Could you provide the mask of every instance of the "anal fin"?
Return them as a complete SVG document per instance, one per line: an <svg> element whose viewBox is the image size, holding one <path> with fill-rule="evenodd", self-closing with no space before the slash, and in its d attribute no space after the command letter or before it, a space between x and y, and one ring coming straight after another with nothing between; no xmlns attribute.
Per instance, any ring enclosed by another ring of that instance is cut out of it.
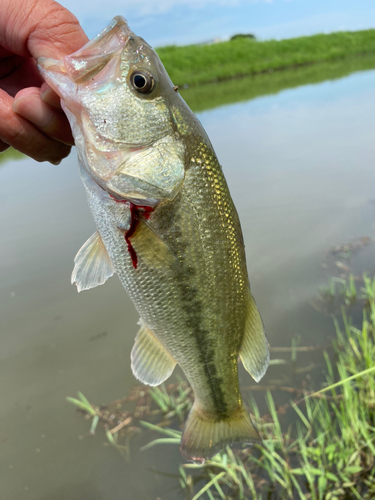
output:
<svg viewBox="0 0 375 500"><path fill-rule="evenodd" d="M251 295L246 324L245 333L240 350L239 354L244 367L257 383L258 383L265 373L269 364L269 346L265 334L262 320L253 297Z"/></svg>
<svg viewBox="0 0 375 500"><path fill-rule="evenodd" d="M77 286L78 292L93 288L104 283L107 279L113 275L115 271L101 237L97 230L84 244L78 252L74 260L75 264L71 278L71 283Z"/></svg>
<svg viewBox="0 0 375 500"><path fill-rule="evenodd" d="M172 373L177 363L169 352L157 338L153 332L141 321L141 327L138 332L135 341L131 354L131 366L134 376L144 384L152 386L157 386L167 379Z"/></svg>

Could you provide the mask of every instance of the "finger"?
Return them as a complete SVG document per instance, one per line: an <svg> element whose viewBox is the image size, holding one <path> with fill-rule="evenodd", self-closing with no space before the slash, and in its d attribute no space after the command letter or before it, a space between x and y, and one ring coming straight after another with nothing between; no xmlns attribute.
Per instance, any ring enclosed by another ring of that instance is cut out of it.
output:
<svg viewBox="0 0 375 500"><path fill-rule="evenodd" d="M20 91L15 97L12 106L14 112L31 122L46 135L54 139L69 145L74 145L74 140L72 136L69 123L64 113L41 100L39 88L28 88Z"/></svg>
<svg viewBox="0 0 375 500"><path fill-rule="evenodd" d="M19 8L14 8L14 2L2 2L0 13L0 45L14 53L24 56L32 56L36 59L41 56L59 59L81 48L88 40L75 16L69 11L53 0L41 0L35 1L23 0Z"/></svg>
<svg viewBox="0 0 375 500"><path fill-rule="evenodd" d="M14 55L13 52L12 52L8 50L3 47L0 46L0 59L2 59L10 57Z"/></svg>
<svg viewBox="0 0 375 500"><path fill-rule="evenodd" d="M0 108L1 112L0 121L0 141L9 145L38 161L48 161L56 165L69 154L71 147L48 137L35 127L32 123L15 113L12 108L13 99L5 92L0 90Z"/></svg>
<svg viewBox="0 0 375 500"><path fill-rule="evenodd" d="M44 82L41 87L40 96L42 100L43 101L48 104L56 108L61 109L60 98L51 88L46 82Z"/></svg>
<svg viewBox="0 0 375 500"><path fill-rule="evenodd" d="M0 88L4 90L13 97L16 95L19 90L28 87L40 87L44 81L40 74L35 60L31 57L25 58L18 56L14 56L1 60L0 67Z"/></svg>

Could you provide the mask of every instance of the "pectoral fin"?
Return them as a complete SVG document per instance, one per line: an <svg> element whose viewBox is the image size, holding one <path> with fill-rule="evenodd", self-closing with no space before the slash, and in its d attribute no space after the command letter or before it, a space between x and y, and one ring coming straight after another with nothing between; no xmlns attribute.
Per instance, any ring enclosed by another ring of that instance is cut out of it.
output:
<svg viewBox="0 0 375 500"><path fill-rule="evenodd" d="M269 363L269 346L265 335L262 321L253 297L251 297L248 313L245 333L239 354L244 367L257 383L262 378L266 371Z"/></svg>
<svg viewBox="0 0 375 500"><path fill-rule="evenodd" d="M71 281L72 284L76 284L78 292L93 288L104 283L107 279L113 275L115 271L103 242L97 230L84 244L78 252L74 260L75 264L72 274Z"/></svg>
<svg viewBox="0 0 375 500"><path fill-rule="evenodd" d="M143 383L152 386L158 385L168 378L173 372L176 362L169 352L157 338L153 332L145 325L141 322L141 327L137 334L131 354L131 366L134 376Z"/></svg>
<svg viewBox="0 0 375 500"><path fill-rule="evenodd" d="M174 262L175 258L166 242L160 238L160 237L152 228L146 220L140 218L138 226L134 234L131 238L131 243L137 255L147 265L154 268L156 267L169 266Z"/></svg>

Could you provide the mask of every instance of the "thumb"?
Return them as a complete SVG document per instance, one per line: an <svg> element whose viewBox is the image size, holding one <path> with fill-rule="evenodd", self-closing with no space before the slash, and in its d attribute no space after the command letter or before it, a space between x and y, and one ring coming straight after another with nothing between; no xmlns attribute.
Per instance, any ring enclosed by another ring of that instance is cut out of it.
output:
<svg viewBox="0 0 375 500"><path fill-rule="evenodd" d="M12 52L26 57L30 55L36 59L41 56L59 59L81 48L88 40L77 19L71 12L53 0L15 0L11 2L5 2L0 14L0 42L4 47Z"/></svg>

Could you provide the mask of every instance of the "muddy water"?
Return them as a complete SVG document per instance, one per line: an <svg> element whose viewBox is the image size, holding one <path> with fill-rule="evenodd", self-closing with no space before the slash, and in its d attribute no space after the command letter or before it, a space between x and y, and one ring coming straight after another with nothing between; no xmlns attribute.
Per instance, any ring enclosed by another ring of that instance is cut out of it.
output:
<svg viewBox="0 0 375 500"><path fill-rule="evenodd" d="M75 155L73 154L58 167L36 163L29 159L2 161L0 165L0 424L0 498L15 500L125 500L182 499L175 478L159 473L176 474L180 459L177 447L161 447L142 453L138 451L140 445L151 438L147 435L134 442L131 462L127 463L115 450L103 445L104 436L86 437L89 426L64 399L80 390L95 403L106 403L123 396L135 382L130 370L129 356L137 328L138 316L115 276L102 287L78 294L70 282L74 254L95 229L78 175ZM327 270L322 267L328 250L334 246L363 235L374 236L375 160L375 71L355 72L344 78L283 90L276 94L201 112L199 116L211 139L221 161L242 222L252 288L265 323L271 346L290 346L292 338L299 336L302 345L326 345L334 334L331 319L318 313L310 304L321 285L327 283ZM297 384L299 380L291 380L290 366L270 366L264 383L285 377L286 384ZM362 266L371 272L375 267L371 247L362 254ZM241 372L241 385L251 384L250 377ZM255 393L256 398L262 406L262 393Z"/></svg>

